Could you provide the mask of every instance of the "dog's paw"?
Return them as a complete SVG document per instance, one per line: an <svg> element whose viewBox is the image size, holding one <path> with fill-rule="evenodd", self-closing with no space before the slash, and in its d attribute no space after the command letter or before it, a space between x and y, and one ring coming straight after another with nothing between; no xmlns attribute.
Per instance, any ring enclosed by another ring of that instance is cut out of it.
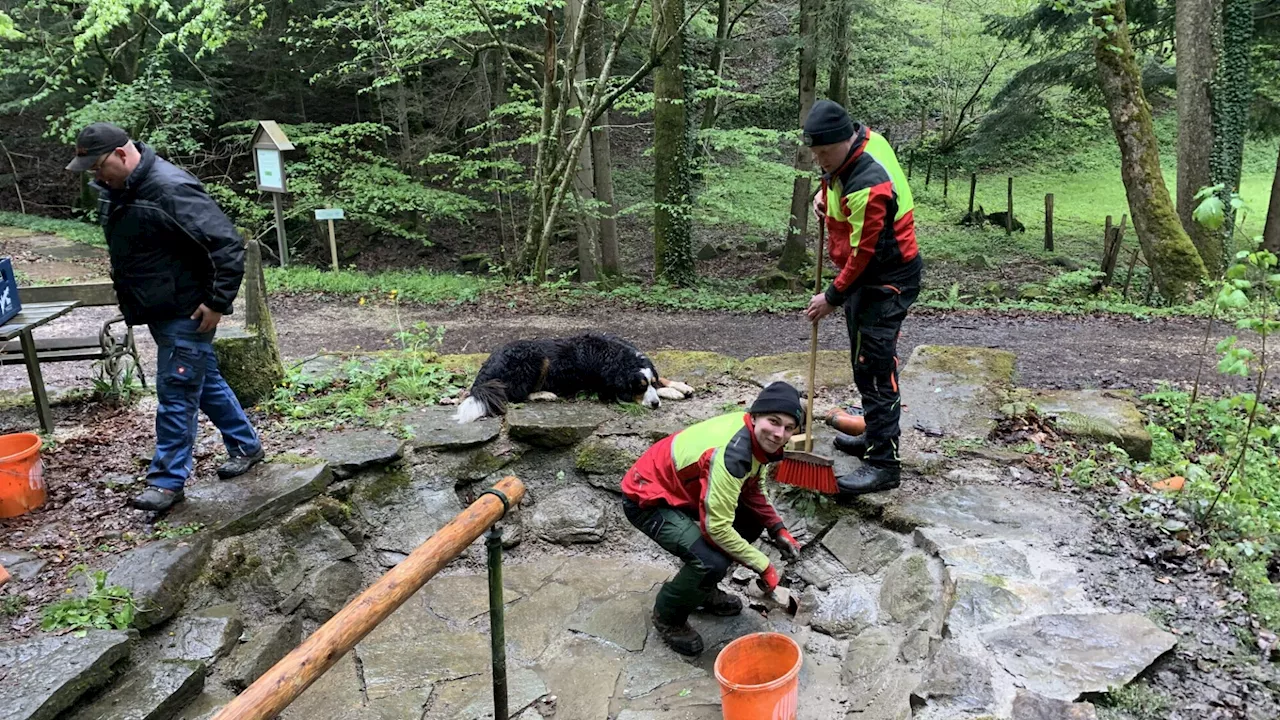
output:
<svg viewBox="0 0 1280 720"><path fill-rule="evenodd" d="M692 387L682 382L671 380L666 380L666 387L675 390L680 393L685 397L693 395L695 391Z"/></svg>
<svg viewBox="0 0 1280 720"><path fill-rule="evenodd" d="M462 400L458 398L450 397L441 397L438 402L440 405L444 405L451 406L458 405Z"/></svg>
<svg viewBox="0 0 1280 720"><path fill-rule="evenodd" d="M539 392L532 393L526 398L530 401L542 401L547 402L559 400L558 396L553 393L545 391L541 391Z"/></svg>
<svg viewBox="0 0 1280 720"><path fill-rule="evenodd" d="M682 400L686 397L684 394L672 387L663 387L656 390L657 394L661 399L668 400Z"/></svg>

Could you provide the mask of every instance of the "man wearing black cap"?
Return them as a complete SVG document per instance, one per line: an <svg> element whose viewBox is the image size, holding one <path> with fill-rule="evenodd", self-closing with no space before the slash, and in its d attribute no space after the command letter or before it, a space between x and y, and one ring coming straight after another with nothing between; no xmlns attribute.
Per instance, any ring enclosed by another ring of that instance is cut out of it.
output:
<svg viewBox="0 0 1280 720"><path fill-rule="evenodd" d="M717 588L734 561L760 574L761 584L770 591L778 587L779 574L766 556L751 544L767 529L773 543L788 560L798 558L800 547L761 490L760 479L764 466L782 459L784 445L804 422L804 411L796 388L780 381L763 389L747 413L733 412L698 423L657 442L638 459L622 480L623 510L630 523L686 563L673 579L665 583L657 596L652 621L663 641L682 655L698 655L704 648L700 635L686 622L691 613L699 610L722 616L738 615L743 607L739 598Z"/></svg>
<svg viewBox="0 0 1280 720"><path fill-rule="evenodd" d="M835 447L865 460L855 472L837 479L842 494L861 494L897 488L900 482L899 429L901 409L896 344L903 320L920 291L923 264L916 245L912 195L905 176L889 143L879 134L851 120L845 109L833 101L816 101L804 123L804 141L823 170L822 186L814 199L814 212L825 227L830 259L841 270L825 291L812 297L805 314L814 323L843 305L850 340L855 383L861 393L867 431L860 437L838 436Z"/></svg>
<svg viewBox="0 0 1280 720"><path fill-rule="evenodd" d="M147 476L148 488L131 502L137 508L162 512L183 499L183 487L191 471L200 410L219 428L231 459L217 470L223 479L240 475L263 458L262 445L233 392L219 373L212 343L221 316L230 312L244 272L244 249L237 231L195 177L158 157L152 148L131 140L123 129L109 123L93 123L78 134L75 158L66 168L73 172L92 172L99 195L99 216L108 245L113 283L122 314L129 326L146 324L158 347L156 449Z"/></svg>

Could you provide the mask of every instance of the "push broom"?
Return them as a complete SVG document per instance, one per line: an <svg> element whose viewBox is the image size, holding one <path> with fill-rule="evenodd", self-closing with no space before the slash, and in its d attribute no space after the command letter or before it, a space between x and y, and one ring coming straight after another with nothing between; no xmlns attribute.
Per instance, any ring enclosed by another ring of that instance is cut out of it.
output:
<svg viewBox="0 0 1280 720"><path fill-rule="evenodd" d="M787 451L773 478L781 483L827 494L838 494L832 459L812 453L813 439L813 408L816 384L816 367L818 340L818 322L812 322L807 385L807 400L804 451ZM825 226L824 221L818 235L815 292L822 292L822 267L824 246Z"/></svg>

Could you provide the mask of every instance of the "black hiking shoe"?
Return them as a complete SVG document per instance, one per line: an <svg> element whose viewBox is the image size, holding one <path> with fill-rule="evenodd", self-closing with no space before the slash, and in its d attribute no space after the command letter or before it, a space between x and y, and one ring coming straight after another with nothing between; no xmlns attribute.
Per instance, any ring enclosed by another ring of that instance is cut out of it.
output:
<svg viewBox="0 0 1280 720"><path fill-rule="evenodd" d="M220 478L225 480L236 477L245 473L256 464L262 461L266 455L264 451L261 447L256 453L246 456L233 456L225 463L217 469L217 473Z"/></svg>
<svg viewBox="0 0 1280 720"><path fill-rule="evenodd" d="M865 457L867 450L867 444L865 435L853 436L838 432L833 442L834 447L838 450L844 453L860 459Z"/></svg>
<svg viewBox="0 0 1280 720"><path fill-rule="evenodd" d="M837 485L840 493L844 495L860 495L890 490L898 488L900 484L900 468L893 466L881 466L865 463L852 473L837 479Z"/></svg>
<svg viewBox="0 0 1280 720"><path fill-rule="evenodd" d="M146 490L131 500L133 508L150 511L162 512L167 510L177 503L184 500L184 493L181 489L174 491L153 486L149 486Z"/></svg>
<svg viewBox="0 0 1280 720"><path fill-rule="evenodd" d="M740 598L721 589L717 586L695 610L723 617L735 616L740 614L743 606Z"/></svg>
<svg viewBox="0 0 1280 720"><path fill-rule="evenodd" d="M674 625L663 622L655 612L652 617L652 623L663 641L674 651L685 656L698 656L704 649L704 643L698 632L688 625L687 621L680 625Z"/></svg>

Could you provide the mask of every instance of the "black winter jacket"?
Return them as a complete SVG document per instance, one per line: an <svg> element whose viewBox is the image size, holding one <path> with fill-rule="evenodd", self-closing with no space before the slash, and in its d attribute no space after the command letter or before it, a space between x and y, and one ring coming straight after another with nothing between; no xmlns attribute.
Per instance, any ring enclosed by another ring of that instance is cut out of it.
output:
<svg viewBox="0 0 1280 720"><path fill-rule="evenodd" d="M92 183L99 192L99 216L108 244L114 288L126 322L131 326L191 316L201 303L219 313L230 314L244 271L244 244L232 224L194 176L157 156L153 149L140 142L135 144L143 157L120 191Z"/></svg>

